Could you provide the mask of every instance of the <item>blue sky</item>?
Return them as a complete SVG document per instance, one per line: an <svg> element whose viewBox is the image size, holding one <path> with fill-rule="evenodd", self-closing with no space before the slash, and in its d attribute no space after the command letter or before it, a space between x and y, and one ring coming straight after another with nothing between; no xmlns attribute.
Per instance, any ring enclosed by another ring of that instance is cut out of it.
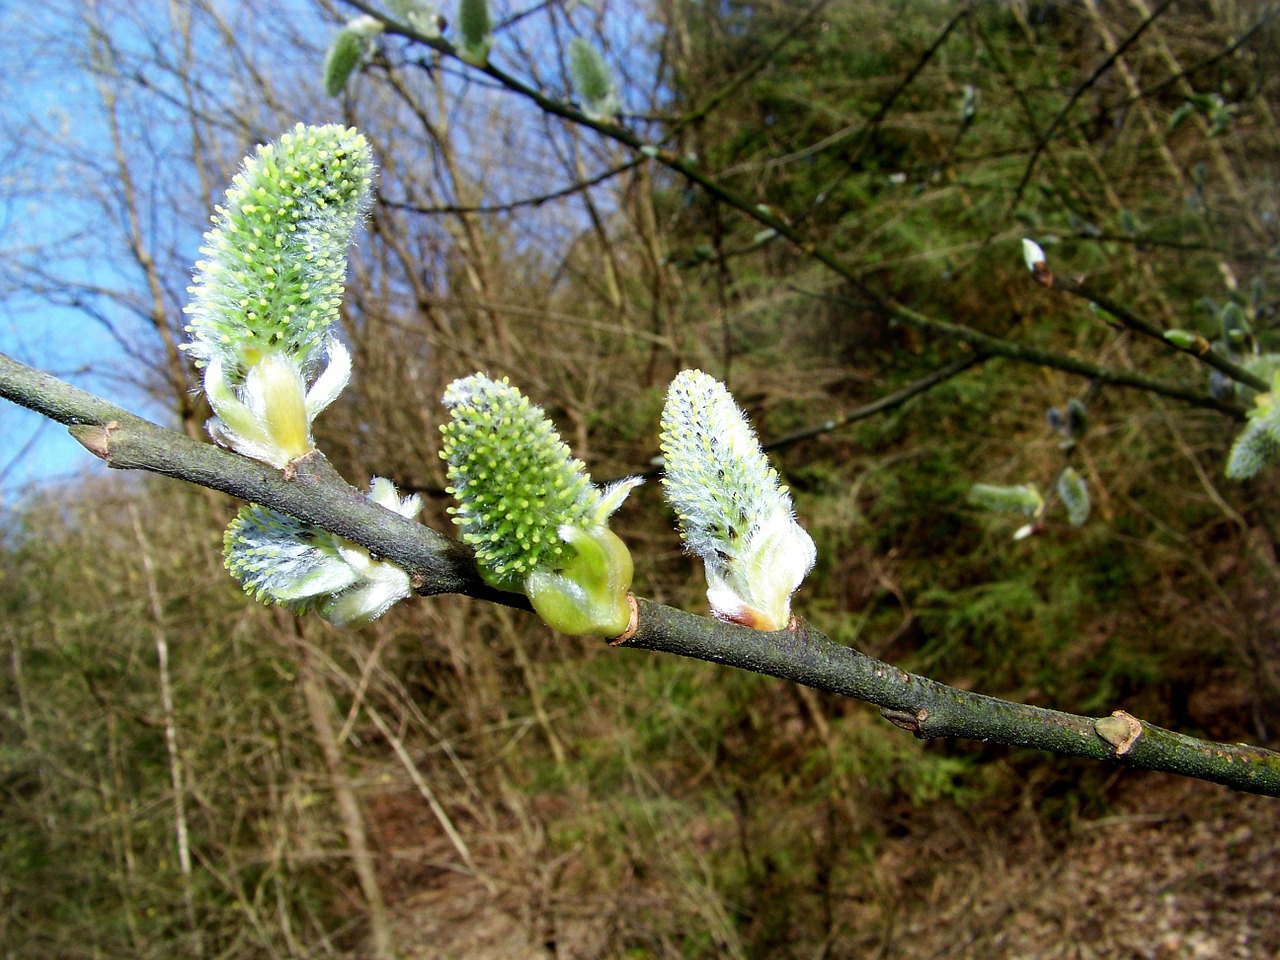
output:
<svg viewBox="0 0 1280 960"><path fill-rule="evenodd" d="M129 257L119 227L126 217L109 192L97 193L115 171L103 97L86 65L91 56L80 19L100 14L124 74L148 57L163 57L177 7L166 4L81 4L73 0L0 6L0 30L7 40L6 69L0 80L0 119L15 136L0 154L0 292L0 351L106 397L144 416L166 422L167 412L138 385L146 375L124 349L159 350L159 341L142 311L119 298L138 295L147 304L141 273ZM183 78L153 69L150 91L126 91L120 111L132 169L138 180L142 224L168 284L167 306L171 316L178 310L189 266L197 256L205 204L190 169L179 163L163 166L169 146L184 147L180 113L163 103ZM103 468L58 426L14 405L0 402L0 505L11 506L27 489ZM253 4L223 4L229 23L240 21ZM313 16L297 18L323 38L325 29ZM64 305L72 288L89 309ZM51 287L45 294L32 289L42 278ZM237 94L216 90L209 99Z"/></svg>
<svg viewBox="0 0 1280 960"><path fill-rule="evenodd" d="M31 118L66 129L75 124L91 125L93 116L75 108L86 101L84 87L62 61L45 56L39 39L53 23L53 7L8 3L0 8L0 33L11 40L13 56L6 56L6 70L0 80L0 113L6 129L18 135L0 170L0 249L7 258L23 255L63 233L68 223L83 218L74 211L47 202L58 172L24 136ZM99 387L89 370L97 361L120 361L121 355L105 331L76 310L58 308L7 283L0 301L0 352L91 389ZM58 425L7 403L0 403L0 502L8 506L26 487L94 468L94 461Z"/></svg>
<svg viewBox="0 0 1280 960"><path fill-rule="evenodd" d="M0 30L6 38L6 69L0 76L0 122L13 134L10 146L0 145L0 351L113 400L140 414L165 423L165 406L147 398L138 362L124 350L160 350L158 337L137 304L122 303L115 294L148 296L119 230L124 217L110 191L94 193L115 171L101 92L88 69L91 52L82 20L99 16L110 40L108 60L129 80L118 91L125 142L135 178L145 233L166 282L165 303L170 317L178 312L210 206L253 141L227 118L240 118L258 139L268 139L294 123L341 120L343 106L320 90L320 66L332 29L310 0L285 0L270 4L226 0L211 7L225 22L211 27L206 13L196 17L191 48L184 51L176 27L190 11L184 4L128 0L46 0L38 5L0 2ZM550 150L540 115L517 97L486 89L458 70L457 101L450 109L455 130L490 130L488 111L523 117L512 129L524 148L511 154L520 161L506 169L489 169L483 183L488 202L540 194L564 184L564 167ZM98 463L67 436L64 429L7 403L0 403L0 506L12 505L26 488L98 468ZM524 213L517 245L528 242L530 254L573 240L582 214L572 201ZM192 134L181 102L189 83L205 112L203 132L214 163L224 167L203 195L190 160ZM88 296L89 311L61 305L29 288L32 275L46 276L53 286L108 288ZM626 55L645 73L638 23L617 24L630 46ZM550 53L552 45L538 41L539 18L519 22L520 42ZM221 52L228 35L247 50L252 67ZM495 2L495 20L524 5ZM265 107L259 80L271 87L273 104ZM605 168L609 157L592 155L587 167ZM543 63L546 82L557 80L554 63ZM573 19L589 22L589 8ZM467 153L465 134L457 146Z"/></svg>

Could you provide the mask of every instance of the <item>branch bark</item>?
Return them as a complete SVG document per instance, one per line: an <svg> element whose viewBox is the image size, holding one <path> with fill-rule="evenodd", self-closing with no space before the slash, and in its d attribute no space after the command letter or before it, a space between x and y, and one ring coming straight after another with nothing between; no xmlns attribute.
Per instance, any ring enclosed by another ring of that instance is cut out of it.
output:
<svg viewBox="0 0 1280 960"><path fill-rule="evenodd" d="M617 646L659 651L745 669L876 704L887 719L921 737L961 737L1189 776L1268 796L1280 796L1280 754L1250 745L1207 742L1148 724L1119 711L1108 717L1093 718L1007 701L954 688L879 661L834 642L801 621L777 633L764 633L639 599L636 626ZM306 457L284 473L187 438L0 354L0 395L66 425L85 447L114 468L147 470L232 494L323 526L406 568L421 595L456 593L527 609L525 597L493 590L480 578L469 549L433 530L381 508L342 481L320 455Z"/></svg>

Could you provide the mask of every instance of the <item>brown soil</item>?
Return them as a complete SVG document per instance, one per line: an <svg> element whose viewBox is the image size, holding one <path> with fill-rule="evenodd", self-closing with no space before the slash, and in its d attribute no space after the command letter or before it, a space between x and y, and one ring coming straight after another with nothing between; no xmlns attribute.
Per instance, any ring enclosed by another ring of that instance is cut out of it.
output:
<svg viewBox="0 0 1280 960"><path fill-rule="evenodd" d="M1006 825L977 832L971 819L957 819L954 831L918 832L883 844L876 868L884 895L870 900L851 887L827 943L785 953L789 956L915 960L1246 960L1280 957L1280 915L1272 899L1280 884L1280 801L1240 795L1219 787L1175 777L1131 775L1116 788L1110 814L1077 823L1064 843L1040 837L1032 810ZM670 891L596 891L595 897L531 896L533 884L503 883L494 895L473 878L442 870L429 878L420 872L415 892L401 887L396 908L400 953L411 960L525 960L679 956L678 939L647 950L624 950L627 902L658 906ZM744 942L739 955L762 956Z"/></svg>
<svg viewBox="0 0 1280 960"><path fill-rule="evenodd" d="M994 844L979 856L949 865L935 891L901 918L892 937L881 941L879 956L916 960L975 957L990 960L1215 960L1280 957L1280 916L1273 899L1280 886L1280 801L1236 794L1217 786L1174 777L1136 775L1126 780L1109 815L1078 823L1066 844L1055 852L1042 839L1022 843L1014 851L1002 853Z"/></svg>

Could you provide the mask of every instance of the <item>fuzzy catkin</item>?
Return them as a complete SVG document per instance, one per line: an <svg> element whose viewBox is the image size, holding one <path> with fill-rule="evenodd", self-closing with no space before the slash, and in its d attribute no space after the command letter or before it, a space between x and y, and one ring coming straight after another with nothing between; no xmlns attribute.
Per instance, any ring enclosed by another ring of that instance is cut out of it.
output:
<svg viewBox="0 0 1280 960"><path fill-rule="evenodd" d="M450 384L442 399L452 418L441 427L443 440L440 456L448 462L449 489L459 503L452 511L466 543L474 549L479 565L501 581L517 582L537 567L553 565L572 550L557 533L563 525L584 528L591 525L600 505L600 492L592 486L582 463L574 458L543 412L504 379L498 382L478 373Z"/></svg>
<svg viewBox="0 0 1280 960"><path fill-rule="evenodd" d="M753 526L780 506L790 515L793 504L778 475L761 452L758 439L728 390L716 379L698 370L683 371L670 386L661 422L665 470L662 482L665 494L677 516L683 540L689 552L705 557L720 553L732 557Z"/></svg>
<svg viewBox="0 0 1280 960"><path fill-rule="evenodd" d="M242 373L268 351L285 352L305 369L318 360L340 309L346 269L346 249L369 201L373 174L372 154L363 135L339 125L309 127L299 124L277 142L258 147L254 156L247 159L215 214L196 268L188 313L189 352L199 368L219 357L229 372Z"/></svg>

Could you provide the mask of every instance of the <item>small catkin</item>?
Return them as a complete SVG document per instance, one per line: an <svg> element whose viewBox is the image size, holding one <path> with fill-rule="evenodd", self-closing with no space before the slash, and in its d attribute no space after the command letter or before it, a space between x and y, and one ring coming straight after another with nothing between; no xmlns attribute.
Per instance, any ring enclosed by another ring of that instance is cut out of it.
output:
<svg viewBox="0 0 1280 960"><path fill-rule="evenodd" d="M998 485L979 483L971 487L968 497L970 503L981 508L994 511L1016 513L1031 517L1036 516L1043 506L1043 500L1037 488L1033 484L1017 485Z"/></svg>
<svg viewBox="0 0 1280 960"><path fill-rule="evenodd" d="M1087 486L1084 480L1074 468L1068 466L1060 474L1057 484L1057 492L1067 511L1070 524L1076 527L1082 526L1088 519L1091 509L1091 504Z"/></svg>
<svg viewBox="0 0 1280 960"><path fill-rule="evenodd" d="M570 73L576 93L588 111L594 114L607 113L614 96L614 87L608 67L601 55L590 42L579 36L571 40L568 53Z"/></svg>
<svg viewBox="0 0 1280 960"><path fill-rule="evenodd" d="M325 58L323 69L323 80L326 93L332 97L337 97L342 93L350 76L360 64L364 54L364 40L352 30L344 28L336 33Z"/></svg>

